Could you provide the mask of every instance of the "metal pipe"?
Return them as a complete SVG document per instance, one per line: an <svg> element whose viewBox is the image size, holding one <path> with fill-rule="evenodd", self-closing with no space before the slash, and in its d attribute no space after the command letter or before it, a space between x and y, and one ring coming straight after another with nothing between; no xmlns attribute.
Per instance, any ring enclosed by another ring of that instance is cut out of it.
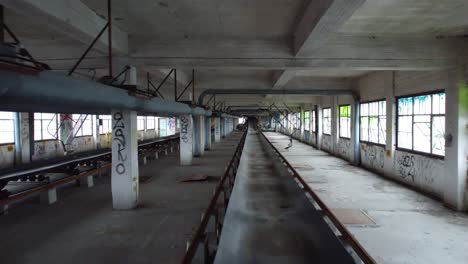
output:
<svg viewBox="0 0 468 264"><path fill-rule="evenodd" d="M0 5L0 41L2 44L5 43L4 20L4 9L3 5Z"/></svg>
<svg viewBox="0 0 468 264"><path fill-rule="evenodd" d="M0 70L0 103L1 110L27 112L36 112L41 111L46 112L104 114L109 114L112 109L126 109L164 115L177 115L186 114L210 116L212 112L200 107L191 107L186 104L167 101L160 98L147 99L129 96L127 91L92 81L76 79L54 73L47 71L43 71L34 76L27 75L23 75L19 73Z"/></svg>
<svg viewBox="0 0 468 264"><path fill-rule="evenodd" d="M267 89L207 89L200 94L199 99L199 105L203 105L203 101L206 96L210 94L239 95L304 95L325 96L346 95L350 95L354 97L357 95L351 90L342 90L308 89L275 90Z"/></svg>

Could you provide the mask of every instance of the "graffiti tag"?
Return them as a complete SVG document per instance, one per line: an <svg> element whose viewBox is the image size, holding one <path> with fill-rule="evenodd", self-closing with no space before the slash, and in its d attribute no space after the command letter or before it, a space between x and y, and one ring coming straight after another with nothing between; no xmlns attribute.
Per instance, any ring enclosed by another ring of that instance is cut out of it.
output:
<svg viewBox="0 0 468 264"><path fill-rule="evenodd" d="M112 139L113 141L117 141L117 157L118 161L115 167L116 172L121 175L125 173L126 169L124 162L127 160L127 156L125 152L124 152L126 148L126 138L124 134L123 130L125 127L123 114L120 112L115 112L113 116L114 125L113 126L113 134Z"/></svg>

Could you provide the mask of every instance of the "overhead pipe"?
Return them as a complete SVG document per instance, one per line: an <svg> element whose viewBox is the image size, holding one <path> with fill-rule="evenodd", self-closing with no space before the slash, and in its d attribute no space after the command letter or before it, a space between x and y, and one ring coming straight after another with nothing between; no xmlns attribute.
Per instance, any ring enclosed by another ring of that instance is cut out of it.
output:
<svg viewBox="0 0 468 264"><path fill-rule="evenodd" d="M7 71L0 71L0 108L7 111L36 112L84 113L95 114L109 114L113 108L128 109L141 112L154 113L164 115L177 115L186 114L211 116L211 111L205 109L200 107L192 107L187 104L164 100L159 98L146 99L130 96L127 91L92 81L76 79L47 71L43 71L35 75L26 75L15 72Z"/></svg>
<svg viewBox="0 0 468 264"><path fill-rule="evenodd" d="M356 94L351 90L332 90L334 89L329 90L319 89L320 90L310 89L291 89L283 90L261 89L207 89L200 94L199 99L199 105L203 105L203 101L206 96L211 94L216 95L252 95L303 95L326 96L349 95L355 98Z"/></svg>

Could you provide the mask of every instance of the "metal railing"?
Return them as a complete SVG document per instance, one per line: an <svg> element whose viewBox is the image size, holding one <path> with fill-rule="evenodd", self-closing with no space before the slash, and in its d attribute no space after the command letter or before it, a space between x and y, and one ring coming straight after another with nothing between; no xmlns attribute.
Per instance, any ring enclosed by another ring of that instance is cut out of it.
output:
<svg viewBox="0 0 468 264"><path fill-rule="evenodd" d="M210 238L209 233L207 230L210 219L214 216L215 228L214 233L215 235L216 243L219 243L222 226L219 215L219 206L218 201L220 198L221 193L223 193L223 213L226 212L231 192L234 185L235 178L240 160L247 133L247 129L245 131L235 151L235 152L226 169L223 176L216 187L213 197L210 202L208 207L202 216L201 222L196 231L191 241L188 242L187 249L181 263L186 264L191 263L198 250L200 243L204 243L204 263L212 263L216 252L210 252Z"/></svg>
<svg viewBox="0 0 468 264"><path fill-rule="evenodd" d="M273 149L278 157L281 161L288 169L292 176L296 179L303 190L312 197L313 201L318 205L320 211L330 220L332 225L339 231L340 235L341 242L346 245L349 245L363 263L368 264L375 264L375 261L355 238L347 229L338 219L335 215L312 189L294 168L274 145L270 141L262 132L261 134L264 138L270 145Z"/></svg>

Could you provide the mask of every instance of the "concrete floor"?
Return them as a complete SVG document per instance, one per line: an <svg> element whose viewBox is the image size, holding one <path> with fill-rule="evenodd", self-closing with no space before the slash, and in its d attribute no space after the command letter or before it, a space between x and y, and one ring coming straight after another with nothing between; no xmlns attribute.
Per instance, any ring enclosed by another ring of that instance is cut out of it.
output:
<svg viewBox="0 0 468 264"><path fill-rule="evenodd" d="M0 257L1 263L178 263L185 252L186 243L199 223L201 214L207 208L217 181L224 171L235 150L242 133L234 132L231 136L212 146L212 150L205 153L203 157L194 159L194 165L185 167L179 166L179 153L173 153L168 156L161 155L159 160L150 160L147 165L140 164L140 176L153 176L149 181L140 184L140 208L129 211L113 211L112 206L110 183L110 177L96 178L95 187L89 189L73 187L65 187L58 190L58 203L48 206L39 204L36 198L21 204L12 209L8 215L0 216ZM179 183L178 178L197 173L205 173L212 177L206 182L197 182Z"/></svg>
<svg viewBox="0 0 468 264"><path fill-rule="evenodd" d="M291 149L285 150L289 142L289 138L279 133L267 132L266 136L277 147L293 166L297 165L298 171L329 207L363 210L375 221L377 225L353 225L347 227L378 263L400 263L425 264L435 263L468 264L468 214L455 212L445 207L439 202L361 168L350 165L347 161L340 159L295 140Z"/></svg>

